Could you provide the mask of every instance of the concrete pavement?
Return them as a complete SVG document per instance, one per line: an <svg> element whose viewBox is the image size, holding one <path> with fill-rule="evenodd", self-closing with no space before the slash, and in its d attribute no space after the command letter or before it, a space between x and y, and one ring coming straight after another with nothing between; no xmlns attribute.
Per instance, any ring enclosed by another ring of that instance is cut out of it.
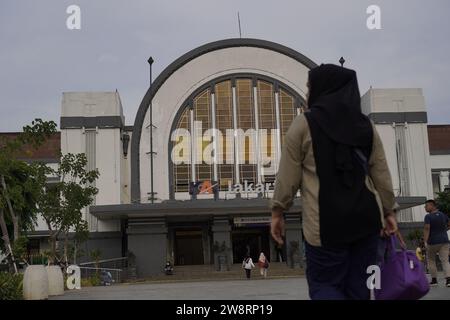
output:
<svg viewBox="0 0 450 320"><path fill-rule="evenodd" d="M123 284L104 287L85 287L80 290L68 291L62 296L52 297L51 300L95 300L99 299L114 300L176 300L181 299L204 300L236 299L241 300L309 300L306 278L302 277L274 279L262 279L256 278L249 280L199 281L197 282L173 282L169 283L159 282L136 284ZM424 299L429 300L437 299L442 300L450 300L450 288L444 287L444 281L441 277L438 287L433 287Z"/></svg>

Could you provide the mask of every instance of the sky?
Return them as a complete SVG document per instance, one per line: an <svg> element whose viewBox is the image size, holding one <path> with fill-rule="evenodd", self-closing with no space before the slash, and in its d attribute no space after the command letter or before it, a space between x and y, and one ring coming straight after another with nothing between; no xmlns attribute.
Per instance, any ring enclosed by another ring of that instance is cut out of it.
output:
<svg viewBox="0 0 450 320"><path fill-rule="evenodd" d="M186 52L208 42L239 37L237 11L241 19L242 37L263 39L279 43L298 51L317 63L337 63L342 55L346 61L345 66L357 70L361 94L365 93L371 86L375 88L423 88L430 124L450 124L450 40L450 0L314 0L277 1L255 0L183 0L128 0L0 0L0 132L19 131L36 117L59 122L62 91L119 91L123 106L127 125L132 125L139 105L149 85L148 56L154 57L153 72L154 78L174 60ZM365 24L369 15L365 12L369 5L379 5L381 12L381 30L369 30ZM65 24L69 14L65 12L69 5L78 5L81 10L81 30L69 30Z"/></svg>

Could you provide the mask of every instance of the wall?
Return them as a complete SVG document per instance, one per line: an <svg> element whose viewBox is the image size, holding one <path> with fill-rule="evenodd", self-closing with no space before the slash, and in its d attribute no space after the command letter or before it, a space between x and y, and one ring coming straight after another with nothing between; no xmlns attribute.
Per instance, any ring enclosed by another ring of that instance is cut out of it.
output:
<svg viewBox="0 0 450 320"><path fill-rule="evenodd" d="M424 196L428 198L433 196L431 174L431 165L429 153L425 100L421 89L410 88L412 89L370 89L362 98L362 110L375 122L377 130L382 140L392 178L394 190L397 196ZM406 177L407 181L406 190L402 190L400 182L399 161L398 162L402 148L398 146L397 141L403 139L398 134L399 130L403 130L405 155L407 164ZM412 221L421 221L425 214L423 208L419 206L411 209Z"/></svg>
<svg viewBox="0 0 450 320"><path fill-rule="evenodd" d="M122 183L121 164L123 156L122 150L121 135L124 120L120 98L118 92L63 92L61 120L61 150L63 154L70 153L86 153L86 130L95 130L95 155L91 156L95 163L95 168L98 168L100 175L95 184L99 191L95 198L95 205L110 204L118 204L122 203L121 196ZM105 232L120 231L120 221L101 221L90 215L86 210L84 218L88 221L91 231ZM119 119L119 124L110 120L112 118Z"/></svg>
<svg viewBox="0 0 450 320"><path fill-rule="evenodd" d="M435 170L442 169L445 171L450 170L450 154L446 154L442 155L431 155L430 158L430 163L432 170Z"/></svg>

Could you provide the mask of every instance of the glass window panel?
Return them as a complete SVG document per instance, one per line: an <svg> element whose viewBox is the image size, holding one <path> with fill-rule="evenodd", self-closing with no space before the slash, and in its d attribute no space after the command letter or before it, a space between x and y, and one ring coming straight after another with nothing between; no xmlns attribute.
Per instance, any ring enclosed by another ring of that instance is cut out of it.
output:
<svg viewBox="0 0 450 320"><path fill-rule="evenodd" d="M191 171L190 164L179 164L177 165L173 164L174 190L176 192L188 192L189 188L189 182L191 179ZM190 132L189 108L185 108L177 124L176 129L186 129ZM180 137L178 141L172 142L172 146L174 146L183 139Z"/></svg>
<svg viewBox="0 0 450 320"><path fill-rule="evenodd" d="M280 109L281 144L283 145L284 141L284 137L290 125L296 116L297 114L295 108L294 101L294 97L286 92L285 90L281 89L279 95L280 103L279 101Z"/></svg>
<svg viewBox="0 0 450 320"><path fill-rule="evenodd" d="M258 81L258 104L259 130L265 130L265 135L261 136L260 147L260 158L262 159L263 155L267 158L272 159L276 161L275 153L276 151L275 145L272 145L271 130L272 129L276 128L276 114L274 96L274 89L272 84L265 81ZM263 168L269 168L272 163L267 163L264 165L261 161L264 182L274 182L274 174L267 174L267 171Z"/></svg>
<svg viewBox="0 0 450 320"><path fill-rule="evenodd" d="M216 128L221 131L222 141L221 149L218 153L218 162L223 164L218 164L218 178L221 190L226 190L229 182L234 183L235 168L233 163L234 147L232 143L227 143L226 136L227 130L233 129L232 91L231 82L232 81L228 80L219 83L215 85L215 104L216 110L215 114L216 118ZM229 158L232 162L228 161ZM219 143L218 146L220 148Z"/></svg>
<svg viewBox="0 0 450 320"><path fill-rule="evenodd" d="M201 133L202 137L196 137L198 142L197 141L196 148L200 147L202 149L196 151L196 168L195 172L196 176L195 179L200 181L207 180L212 180L213 174L212 176L213 166L207 163L206 164L203 158L200 164L200 154L203 157L205 149L208 145L212 143L211 140L206 142L202 140L204 134L206 130L212 128L211 117L210 110L211 112L210 99L210 91L211 90L207 89L201 93L193 99L194 113L194 121L201 122L202 129ZM211 159L207 161L211 163Z"/></svg>
<svg viewBox="0 0 450 320"><path fill-rule="evenodd" d="M252 79L238 79L236 82L237 108L237 125L238 129L242 129L244 133L249 129L255 129L253 94ZM245 135L244 142L244 150L242 150L242 146L240 145L239 153L243 154L245 161L239 164L240 174L240 178L242 182L246 180L250 183L255 183L257 175L257 165L253 163L249 163L249 159L255 159L253 154L254 150L250 146L250 138Z"/></svg>

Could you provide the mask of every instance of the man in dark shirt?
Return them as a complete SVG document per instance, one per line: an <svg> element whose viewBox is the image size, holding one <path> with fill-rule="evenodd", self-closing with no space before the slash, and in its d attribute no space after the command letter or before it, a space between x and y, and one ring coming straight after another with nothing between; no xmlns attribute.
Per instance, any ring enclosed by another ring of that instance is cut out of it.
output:
<svg viewBox="0 0 450 320"><path fill-rule="evenodd" d="M424 227L424 241L428 252L427 256L428 264L432 279L430 285L435 287L437 283L436 254L439 254L439 258L442 264L446 279L446 286L450 288L450 267L448 258L449 254L449 239L447 233L450 224L448 216L437 209L436 204L434 200L427 200L425 203L425 209L427 213L424 219L425 226Z"/></svg>

